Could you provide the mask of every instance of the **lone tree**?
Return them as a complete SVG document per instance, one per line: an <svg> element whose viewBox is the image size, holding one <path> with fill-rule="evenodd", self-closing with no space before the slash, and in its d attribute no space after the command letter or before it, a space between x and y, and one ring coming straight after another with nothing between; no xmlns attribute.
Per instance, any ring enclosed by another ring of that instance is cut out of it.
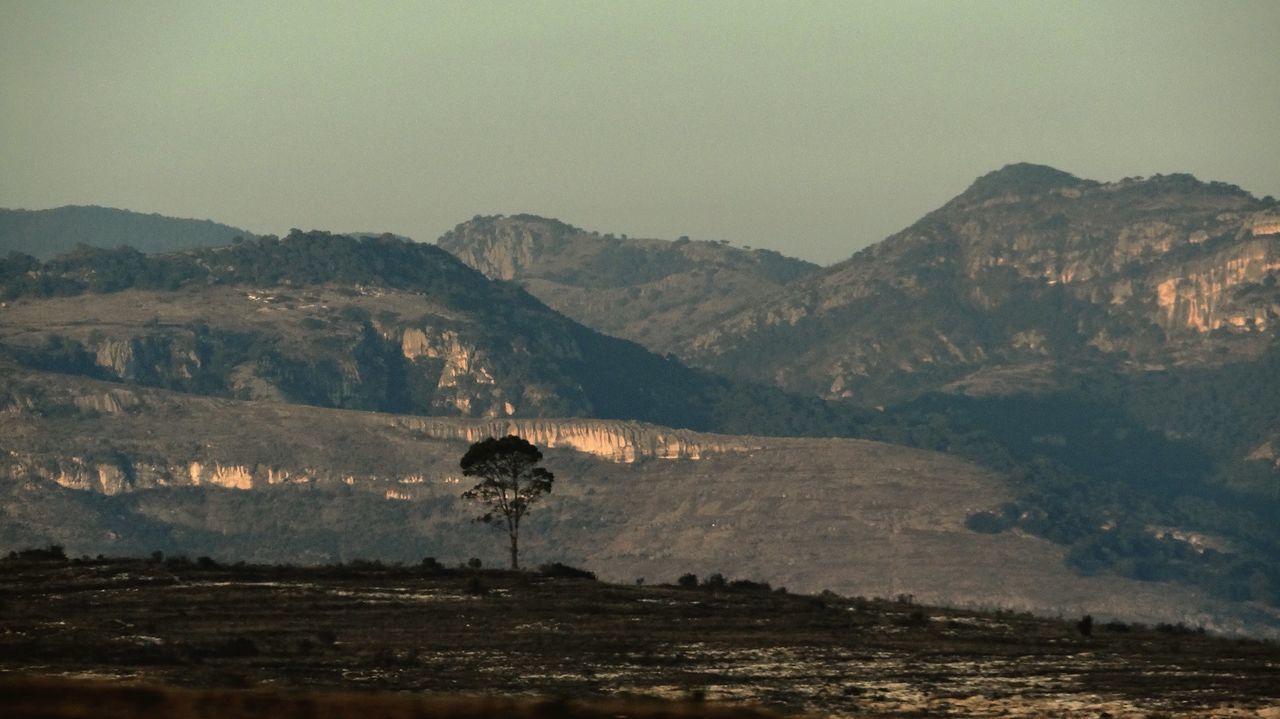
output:
<svg viewBox="0 0 1280 719"><path fill-rule="evenodd" d="M465 476L482 478L480 482L461 496L465 499L480 501L488 510L475 520L489 523L499 520L505 521L510 543L511 569L518 569L518 538L521 519L532 504L551 491L554 475L537 464L542 460L542 453L532 444L519 436L509 435L501 439L489 438L472 444L461 460L460 465Z"/></svg>

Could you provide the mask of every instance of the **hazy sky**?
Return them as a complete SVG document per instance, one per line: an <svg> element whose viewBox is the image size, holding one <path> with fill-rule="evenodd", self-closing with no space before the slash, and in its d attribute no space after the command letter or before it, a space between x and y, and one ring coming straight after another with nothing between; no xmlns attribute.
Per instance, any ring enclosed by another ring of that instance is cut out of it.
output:
<svg viewBox="0 0 1280 719"><path fill-rule="evenodd" d="M976 176L1014 161L1040 162L1098 180L1181 171L1237 184L1258 195L1280 195L1280 2L837 2L260 2L73 2L0 0L0 206L32 208L93 204L217 220L262 233L306 229L392 231L428 241L475 214L531 212L604 232L672 238L725 239L829 263L901 228L964 189Z"/></svg>

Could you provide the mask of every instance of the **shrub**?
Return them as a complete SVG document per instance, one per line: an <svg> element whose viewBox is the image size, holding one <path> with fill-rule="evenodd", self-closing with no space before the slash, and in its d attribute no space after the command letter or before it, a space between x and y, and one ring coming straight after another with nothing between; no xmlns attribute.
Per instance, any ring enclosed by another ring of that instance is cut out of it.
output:
<svg viewBox="0 0 1280 719"><path fill-rule="evenodd" d="M37 561L66 561L67 558L63 547L59 545L51 545L44 548L29 548L10 553L9 558Z"/></svg>
<svg viewBox="0 0 1280 719"><path fill-rule="evenodd" d="M987 534L997 534L1011 527L1012 523L1002 517L988 511L982 511L969 515L965 522L965 526L972 531Z"/></svg>
<svg viewBox="0 0 1280 719"><path fill-rule="evenodd" d="M714 590L722 590L726 588L727 582L723 575L717 572L709 576L703 581L702 586L707 589Z"/></svg>
<svg viewBox="0 0 1280 719"><path fill-rule="evenodd" d="M696 574L691 573L687 573L680 576L677 581L677 585L682 588L690 589L698 587L698 578Z"/></svg>

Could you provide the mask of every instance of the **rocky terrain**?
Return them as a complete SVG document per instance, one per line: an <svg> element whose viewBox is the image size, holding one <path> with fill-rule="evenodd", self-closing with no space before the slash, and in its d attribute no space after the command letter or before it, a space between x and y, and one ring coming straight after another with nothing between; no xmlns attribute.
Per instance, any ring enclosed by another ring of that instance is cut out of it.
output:
<svg viewBox="0 0 1280 719"><path fill-rule="evenodd" d="M528 215L479 217L459 225L438 239L436 243L490 278L515 281L552 308L603 333L631 340L661 354L676 351L706 326L758 302L777 289L818 269L816 265L771 251L734 248L725 243L708 241L640 239L588 232L555 220Z"/></svg>
<svg viewBox="0 0 1280 719"><path fill-rule="evenodd" d="M531 716L760 716L759 711L838 717L1274 717L1280 710L1280 647L1273 643L1217 638L1180 625L1139 626L1113 622L1045 619L1017 613L968 611L922 605L907 598L881 600L775 591L763 584L712 577L680 587L604 585L563 567L524 573L453 569L430 565L397 568L363 563L305 569L169 560L0 561L0 599L6 606L0 637L0 675L36 673L115 684L0 679L0 711L7 716L38 717L127 715L144 707L147 716L312 716L494 716L521 709ZM474 694L541 698L524 708L510 699L479 699ZM121 680L182 687L178 689L121 686ZM331 693L359 688L368 693L358 697ZM725 703L753 705L760 710L736 710Z"/></svg>
<svg viewBox="0 0 1280 719"><path fill-rule="evenodd" d="M228 245L237 238L252 238L254 233L208 220L182 219L94 206L66 206L47 210L0 209L0 257L14 251L45 259L70 251L80 244L102 248L129 246L144 252L163 252L199 247Z"/></svg>

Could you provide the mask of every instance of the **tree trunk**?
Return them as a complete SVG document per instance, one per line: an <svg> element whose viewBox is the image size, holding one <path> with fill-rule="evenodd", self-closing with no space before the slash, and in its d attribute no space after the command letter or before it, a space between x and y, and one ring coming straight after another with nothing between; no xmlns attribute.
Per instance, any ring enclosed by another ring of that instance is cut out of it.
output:
<svg viewBox="0 0 1280 719"><path fill-rule="evenodd" d="M518 559L518 535L515 533L510 533L510 547L511 569L514 570L519 570Z"/></svg>

